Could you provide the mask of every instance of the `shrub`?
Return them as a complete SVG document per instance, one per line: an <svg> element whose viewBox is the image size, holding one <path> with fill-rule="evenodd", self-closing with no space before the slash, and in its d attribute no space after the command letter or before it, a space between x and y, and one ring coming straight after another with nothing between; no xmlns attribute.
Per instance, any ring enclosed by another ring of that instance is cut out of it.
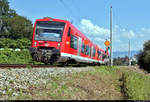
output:
<svg viewBox="0 0 150 102"><path fill-rule="evenodd" d="M14 40L5 38L1 38L0 41L0 48L10 48L17 49L15 48L24 49L29 49L30 45L31 45L31 41L29 39L23 38L25 39L20 39Z"/></svg>
<svg viewBox="0 0 150 102"><path fill-rule="evenodd" d="M5 50L1 50L0 53L0 63L3 64L27 64L32 63L32 59L30 55L29 51L12 51L7 49Z"/></svg>
<svg viewBox="0 0 150 102"><path fill-rule="evenodd" d="M149 41L145 42L143 51L141 51L138 55L138 63L140 66L140 68L142 68L148 71L149 73L150 69L150 62L149 64L150 60L150 40L147 40Z"/></svg>

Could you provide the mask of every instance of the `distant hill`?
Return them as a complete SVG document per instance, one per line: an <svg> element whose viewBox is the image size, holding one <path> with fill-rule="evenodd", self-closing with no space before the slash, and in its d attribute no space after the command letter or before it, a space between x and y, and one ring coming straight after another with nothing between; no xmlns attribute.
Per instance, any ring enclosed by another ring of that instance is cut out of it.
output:
<svg viewBox="0 0 150 102"><path fill-rule="evenodd" d="M123 52L119 51L115 51L117 52L113 52L113 58L122 57L128 56L128 51L121 51ZM130 53L130 57L134 56L136 53L137 55L139 51L131 51Z"/></svg>

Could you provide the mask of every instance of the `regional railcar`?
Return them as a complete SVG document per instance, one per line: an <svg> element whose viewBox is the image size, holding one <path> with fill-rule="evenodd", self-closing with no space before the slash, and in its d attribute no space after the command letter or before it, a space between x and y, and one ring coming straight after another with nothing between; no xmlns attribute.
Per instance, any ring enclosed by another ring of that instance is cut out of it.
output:
<svg viewBox="0 0 150 102"><path fill-rule="evenodd" d="M66 20L55 19L47 17L42 19L37 19L34 25L34 27L32 39L32 44L30 50L31 55L34 61L42 62L46 64L51 63L49 64L57 63L61 63L65 64L70 63L81 63L100 64L104 64L108 62L108 56L105 51L91 41L83 34L68 21Z"/></svg>

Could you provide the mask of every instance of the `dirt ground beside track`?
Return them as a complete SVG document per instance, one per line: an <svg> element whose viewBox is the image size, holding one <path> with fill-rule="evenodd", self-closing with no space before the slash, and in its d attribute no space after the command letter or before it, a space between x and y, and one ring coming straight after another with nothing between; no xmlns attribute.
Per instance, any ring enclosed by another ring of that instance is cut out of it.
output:
<svg viewBox="0 0 150 102"><path fill-rule="evenodd" d="M86 76L83 78L78 78L74 81L72 86L75 87L79 88L80 90L77 94L76 92L76 96L80 97L80 99L95 100L120 100L125 99L123 94L121 93L120 86L123 83L120 83L120 82L116 80L114 81L111 77L107 77L103 76L101 77L98 75L95 75L91 76Z"/></svg>
<svg viewBox="0 0 150 102"><path fill-rule="evenodd" d="M89 76L87 73L87 75L81 76L82 75L77 75L75 78L70 75L69 74L66 78L66 81L61 82L59 83L58 81L58 85L62 85L60 86L59 86L55 89L54 90L50 87L46 89L40 89L44 91L40 91L39 90L38 88L34 88L34 92L32 92L33 98L33 99L37 99L50 100L54 100L61 99L61 100L63 99L59 97L65 97L65 99L74 100L124 100L126 99L124 95L121 91L122 82L118 79L114 80L111 76L106 76L108 77L101 75L98 74L92 75ZM54 97L52 97L49 95L45 93L53 93L53 95L56 94L56 96ZM62 90L62 87L60 87L64 85L65 86L68 88L64 90ZM68 81L68 80L72 80L73 81ZM63 85L62 84L63 82ZM43 93L44 92L44 95Z"/></svg>

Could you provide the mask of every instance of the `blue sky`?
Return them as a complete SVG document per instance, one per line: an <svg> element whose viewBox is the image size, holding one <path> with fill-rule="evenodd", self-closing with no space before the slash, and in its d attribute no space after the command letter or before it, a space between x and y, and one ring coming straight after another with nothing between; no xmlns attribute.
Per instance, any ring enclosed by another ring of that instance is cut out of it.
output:
<svg viewBox="0 0 150 102"><path fill-rule="evenodd" d="M66 19L73 22L74 25L93 41L97 44L103 48L105 48L104 43L105 39L109 39L110 19L110 7L112 4L113 8L113 51L128 51L128 42L130 39L131 43L131 50L135 50L138 51L142 49L143 43L149 39L150 39L150 14L149 12L150 8L149 3L150 5L150 0L9 0L11 8L17 11L17 13L28 18L29 19L34 23L35 19L42 18L47 16L60 19Z"/></svg>

